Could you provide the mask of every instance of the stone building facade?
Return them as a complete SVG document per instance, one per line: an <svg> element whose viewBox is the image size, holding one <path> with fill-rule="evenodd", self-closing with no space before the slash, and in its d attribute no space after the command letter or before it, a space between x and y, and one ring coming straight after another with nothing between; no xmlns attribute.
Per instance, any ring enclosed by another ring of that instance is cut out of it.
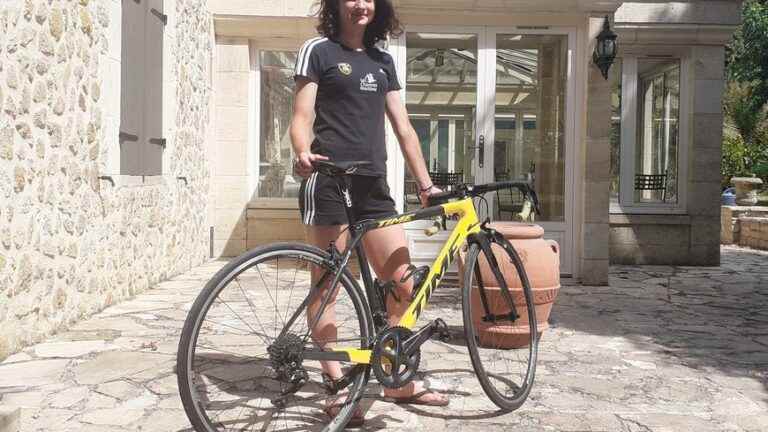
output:
<svg viewBox="0 0 768 432"><path fill-rule="evenodd" d="M725 47L740 20L741 2L724 0L654 1L396 0L396 5L406 33L387 44L404 87L403 95L431 171L461 173L464 181L489 182L510 174L520 177L534 171L539 195L545 203L545 213L538 218L548 237L560 242L562 271L586 284L607 284L610 263L714 265L719 264L719 168L721 153ZM211 0L217 40L216 52L225 67L217 71L215 87L231 97L217 98L215 111L228 122L216 133L214 245L216 254L228 256L270 241L303 238L295 196L297 180L287 170L291 152L285 126L287 116L278 108L287 105L291 59L303 41L315 35L314 0L277 0L265 2ZM409 210L409 178L393 134L388 135L388 182L399 209ZM618 36L619 53L606 81L592 62L592 53L605 16ZM412 257L422 265L432 260L445 236L425 237L418 222L406 226ZM506 221L501 198L491 198L491 218Z"/></svg>
<svg viewBox="0 0 768 432"><path fill-rule="evenodd" d="M165 140L162 175L147 176L125 175L120 162L121 72L121 46L127 32L122 30L121 0L13 0L0 3L0 244L0 359L24 346L116 302L147 289L151 285L200 264L209 257L209 210L210 168L207 143L210 132L209 103L212 99L212 77L213 24L205 0L166 0L162 12L165 18L162 52L163 133Z"/></svg>

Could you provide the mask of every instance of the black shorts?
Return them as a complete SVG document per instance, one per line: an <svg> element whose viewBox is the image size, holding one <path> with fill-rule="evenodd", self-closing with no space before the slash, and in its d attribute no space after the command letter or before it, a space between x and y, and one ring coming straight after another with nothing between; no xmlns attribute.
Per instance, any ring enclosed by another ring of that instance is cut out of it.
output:
<svg viewBox="0 0 768 432"><path fill-rule="evenodd" d="M309 225L344 225L349 223L345 207L345 202L340 190L337 179L316 172L302 182L299 195L299 205L303 224ZM385 218L397 214L394 201L391 197L388 185L385 177L353 175L351 179L351 190L352 208L356 221L371 219Z"/></svg>

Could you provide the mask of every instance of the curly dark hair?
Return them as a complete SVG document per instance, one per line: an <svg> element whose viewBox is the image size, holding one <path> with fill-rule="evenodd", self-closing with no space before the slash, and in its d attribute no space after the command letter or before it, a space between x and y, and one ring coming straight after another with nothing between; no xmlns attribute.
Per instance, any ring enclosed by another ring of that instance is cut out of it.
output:
<svg viewBox="0 0 768 432"><path fill-rule="evenodd" d="M386 39L388 35L396 36L400 36L403 32L401 24L391 3L391 0L375 0L375 12L374 19L366 28L363 42L365 46L370 48L379 41ZM319 22L316 28L319 34L330 39L338 40L340 30L339 13L339 2L344 0L319 0L319 10L317 14Z"/></svg>

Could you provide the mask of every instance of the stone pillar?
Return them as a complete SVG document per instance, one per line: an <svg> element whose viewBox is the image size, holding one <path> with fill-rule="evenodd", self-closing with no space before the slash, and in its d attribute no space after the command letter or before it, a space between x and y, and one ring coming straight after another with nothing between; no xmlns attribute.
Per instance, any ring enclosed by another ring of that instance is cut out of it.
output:
<svg viewBox="0 0 768 432"><path fill-rule="evenodd" d="M609 268L609 195L610 169L611 81L603 78L598 68L590 62L588 68L587 107L587 125L584 155L584 196L583 207L582 247L580 263L581 282L586 285L607 285ZM590 18L589 33L590 47L588 52L592 53L595 37L602 27L603 18Z"/></svg>
<svg viewBox="0 0 768 432"><path fill-rule="evenodd" d="M691 219L690 261L692 265L720 265L720 218L721 214L720 195L720 172L723 116L722 109L722 96L724 84L724 46L696 46L692 49L693 69L693 82L692 141L688 153L690 162L688 196L688 209Z"/></svg>
<svg viewBox="0 0 768 432"><path fill-rule="evenodd" d="M563 42L541 45L539 57L539 109L537 115L537 126L539 147L538 152L536 175L536 189L541 201L542 212L547 217L553 218L562 217L564 213L564 181L565 165L564 132L565 128L564 115L564 89L567 78L564 67L561 63Z"/></svg>
<svg viewBox="0 0 768 432"><path fill-rule="evenodd" d="M249 168L247 164L248 159L249 117L249 96L250 54L248 39L225 39L219 38L216 42L216 67L214 80L215 120L215 143L213 151L213 182L212 186L214 222L214 256L236 256L246 250L246 209L249 196L248 185Z"/></svg>

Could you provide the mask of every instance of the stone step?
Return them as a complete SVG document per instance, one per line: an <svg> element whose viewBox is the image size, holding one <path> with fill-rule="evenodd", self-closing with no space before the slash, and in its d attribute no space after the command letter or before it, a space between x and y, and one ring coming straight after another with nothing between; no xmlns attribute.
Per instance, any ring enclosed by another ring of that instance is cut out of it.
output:
<svg viewBox="0 0 768 432"><path fill-rule="evenodd" d="M0 432L20 432L20 409L11 407L0 406Z"/></svg>

